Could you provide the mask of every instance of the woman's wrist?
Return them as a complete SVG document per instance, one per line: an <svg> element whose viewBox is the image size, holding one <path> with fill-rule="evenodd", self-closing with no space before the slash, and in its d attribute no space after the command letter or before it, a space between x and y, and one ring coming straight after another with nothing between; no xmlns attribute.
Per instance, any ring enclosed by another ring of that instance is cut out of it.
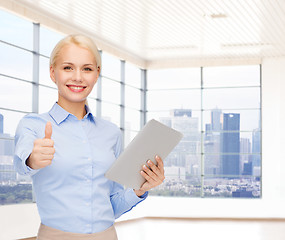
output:
<svg viewBox="0 0 285 240"><path fill-rule="evenodd" d="M135 194L139 197L140 197L147 191L141 190L136 190L134 189Z"/></svg>

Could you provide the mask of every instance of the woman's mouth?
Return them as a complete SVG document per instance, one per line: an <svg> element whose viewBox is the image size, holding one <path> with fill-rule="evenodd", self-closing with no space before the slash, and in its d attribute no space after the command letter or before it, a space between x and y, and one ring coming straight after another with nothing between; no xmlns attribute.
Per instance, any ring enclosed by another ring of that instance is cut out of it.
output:
<svg viewBox="0 0 285 240"><path fill-rule="evenodd" d="M87 87L83 86L71 85L67 85L68 88L73 92L80 92L85 91L83 90Z"/></svg>

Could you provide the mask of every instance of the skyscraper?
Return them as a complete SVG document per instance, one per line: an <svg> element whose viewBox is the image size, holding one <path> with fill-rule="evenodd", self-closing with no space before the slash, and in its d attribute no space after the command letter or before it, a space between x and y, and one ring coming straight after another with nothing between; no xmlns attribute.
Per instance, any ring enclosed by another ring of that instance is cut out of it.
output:
<svg viewBox="0 0 285 240"><path fill-rule="evenodd" d="M4 118L4 117L1 113L0 115L0 134L3 134L4 130L3 132Z"/></svg>
<svg viewBox="0 0 285 240"><path fill-rule="evenodd" d="M222 112L221 110L216 108L211 110L211 123L205 124L204 150L205 153L204 158L204 173L207 174L217 174L221 173L220 147L222 123L221 115L222 117Z"/></svg>
<svg viewBox="0 0 285 240"><path fill-rule="evenodd" d="M234 175L229 177L234 177L240 175L240 163L239 159L240 145L240 114L232 113L224 113L223 116L223 133L221 134L222 140L221 148L222 156L222 174L225 175Z"/></svg>
<svg viewBox="0 0 285 240"><path fill-rule="evenodd" d="M251 154L250 156L251 150L251 144L250 139L246 138L241 138L240 141L240 170L243 175L252 175L252 167Z"/></svg>
<svg viewBox="0 0 285 240"><path fill-rule="evenodd" d="M221 110L216 108L217 109L212 109L211 114L211 125L212 125L211 127L212 131L220 131L222 126L221 125L221 116L222 112Z"/></svg>
<svg viewBox="0 0 285 240"><path fill-rule="evenodd" d="M255 129L254 128L252 135L252 154L253 152L252 161L252 166L253 170L255 169L258 171L253 171L260 174L261 158L261 133L259 128Z"/></svg>
<svg viewBox="0 0 285 240"><path fill-rule="evenodd" d="M171 111L173 112L172 113L174 117L184 117L182 116L192 117L192 110L190 109L175 109Z"/></svg>
<svg viewBox="0 0 285 240"><path fill-rule="evenodd" d="M162 123L179 131L183 132L183 138L180 142L164 161L165 166L169 167L173 166L182 167L186 167L186 172L193 175L194 169L200 169L199 165L200 163L199 154L198 156L200 145L200 137L198 129L199 123L199 119L196 117L192 117L192 109L175 109L171 111L171 117L161 117L160 120Z"/></svg>

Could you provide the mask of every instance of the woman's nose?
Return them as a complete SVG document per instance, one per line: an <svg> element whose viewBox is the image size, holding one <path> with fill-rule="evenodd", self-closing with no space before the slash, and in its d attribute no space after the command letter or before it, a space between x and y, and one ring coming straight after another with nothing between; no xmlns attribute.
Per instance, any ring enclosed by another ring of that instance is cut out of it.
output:
<svg viewBox="0 0 285 240"><path fill-rule="evenodd" d="M78 69L76 69L73 73L73 80L76 81L82 82L82 80L81 71Z"/></svg>

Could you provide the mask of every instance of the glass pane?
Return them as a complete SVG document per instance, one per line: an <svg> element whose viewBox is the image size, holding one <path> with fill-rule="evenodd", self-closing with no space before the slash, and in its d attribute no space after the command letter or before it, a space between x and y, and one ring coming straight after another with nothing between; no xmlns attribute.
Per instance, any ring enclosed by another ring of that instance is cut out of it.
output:
<svg viewBox="0 0 285 240"><path fill-rule="evenodd" d="M141 69L131 64L126 62L125 67L125 83L131 86L133 86L137 88L141 88Z"/></svg>
<svg viewBox="0 0 285 240"><path fill-rule="evenodd" d="M226 109L245 108L243 109L255 108L260 109L260 87L256 87L252 88L236 88L214 89L203 89L203 109L213 109L217 108L222 109Z"/></svg>
<svg viewBox="0 0 285 240"><path fill-rule="evenodd" d="M199 90L170 90L168 91L147 91L147 107L148 111L166 110L175 109L192 109L197 110L201 108L201 91Z"/></svg>
<svg viewBox="0 0 285 240"><path fill-rule="evenodd" d="M199 68L189 68L185 69L172 69L152 70L148 70L147 75L147 86L149 90L158 89L169 89L192 88L200 88L201 80L201 69Z"/></svg>
<svg viewBox="0 0 285 240"><path fill-rule="evenodd" d="M55 102L57 102L58 98L58 91L59 90L46 87L40 86L39 89L39 113L42 113L47 112L51 109Z"/></svg>
<svg viewBox="0 0 285 240"><path fill-rule="evenodd" d="M94 117L95 116L96 118L97 101L96 100L88 98L88 105L90 109L90 110Z"/></svg>
<svg viewBox="0 0 285 240"><path fill-rule="evenodd" d="M106 101L111 102L116 104L120 104L121 100L121 84L117 82L110 80L106 78L102 78L102 97L103 101Z"/></svg>
<svg viewBox="0 0 285 240"><path fill-rule="evenodd" d="M0 126L1 134L4 133L5 135L5 137L14 137L16 130L17 126L19 122L26 114L24 113L17 112L4 110L0 109Z"/></svg>
<svg viewBox="0 0 285 240"><path fill-rule="evenodd" d="M205 136L204 143L204 152L207 153L219 153L230 154L234 153L235 154L239 154L241 150L243 152L251 153L252 139L252 133L250 132L242 132L234 131L232 132L214 132L210 134L206 134Z"/></svg>
<svg viewBox="0 0 285 240"><path fill-rule="evenodd" d="M164 163L165 167L167 167L169 171L169 178L171 178L171 168L175 167L179 167L184 168L185 173L183 174L185 178L188 176L193 176L200 175L201 173L201 155L199 154L192 154L189 152L183 151L185 152L179 152L179 146L178 148L170 153L166 159L164 159ZM182 179L185 180L187 179Z"/></svg>
<svg viewBox="0 0 285 240"><path fill-rule="evenodd" d="M53 49L60 39L61 40L64 36L64 35L60 33L56 32L45 27L41 26L40 29L40 53L49 57Z"/></svg>
<svg viewBox="0 0 285 240"><path fill-rule="evenodd" d="M32 188L31 181L30 177L23 177L17 174L14 170L13 162L14 148L14 139L5 139L5 135L0 134L0 191L0 205L7 204L23 203L28 202L32 202Z"/></svg>
<svg viewBox="0 0 285 240"><path fill-rule="evenodd" d="M140 130L140 123L141 115L140 111L130 109L126 108L125 109L125 129L136 130Z"/></svg>
<svg viewBox="0 0 285 240"><path fill-rule="evenodd" d="M217 109L217 108L210 111L207 110L203 111L203 120L205 124L203 126L203 130L207 132L208 133L212 131L221 131L225 127L223 123L227 122L227 119L229 119L229 114L233 114L231 115L238 117L238 130L243 131L252 131L255 129L260 129L261 122L260 119L260 111L259 109L255 110L225 110Z"/></svg>
<svg viewBox="0 0 285 240"><path fill-rule="evenodd" d="M33 26L32 22L28 21L13 14L11 14L2 10L0 10L0 30L1 28L0 35L0 40L31 50L33 49ZM6 56L7 55L2 55L3 53L4 52L0 51L2 56Z"/></svg>
<svg viewBox="0 0 285 240"><path fill-rule="evenodd" d="M30 83L24 82L10 78L6 77L0 76L0 107L4 108L15 109L22 111L31 112L32 110L32 84Z"/></svg>
<svg viewBox="0 0 285 240"><path fill-rule="evenodd" d="M102 76L110 78L114 80L120 81L121 77L121 64L120 60L104 52L102 54Z"/></svg>
<svg viewBox="0 0 285 240"><path fill-rule="evenodd" d="M166 125L174 128L178 130L178 131L185 132L194 133L201 132L201 111L193 111L190 109L174 109L176 110L167 111L151 112L147 112L147 121L154 119L161 122Z"/></svg>
<svg viewBox="0 0 285 240"><path fill-rule="evenodd" d="M141 108L141 91L135 88L127 86L125 86L125 106L127 107L134 108L138 110L142 109Z"/></svg>
<svg viewBox="0 0 285 240"><path fill-rule="evenodd" d="M184 167L174 166L165 166L165 176L166 178L162 184L155 188L149 191L151 195L161 196L192 197L201 197L201 178L200 174L197 174L199 166L188 161L188 165L189 169Z"/></svg>
<svg viewBox="0 0 285 240"><path fill-rule="evenodd" d="M256 65L252 66L241 66L211 67L207 67L203 68L203 86L206 87L222 87L245 86L260 86L260 67L259 65Z"/></svg>
<svg viewBox="0 0 285 240"><path fill-rule="evenodd" d="M207 153L204 156L204 169L205 175L221 176L226 175L233 175L237 176L238 175L261 176L261 154L257 153L256 154L244 153L241 152L236 154L216 153L211 154ZM227 165L230 162L232 166ZM236 170L232 169L236 167Z"/></svg>
<svg viewBox="0 0 285 240"><path fill-rule="evenodd" d="M114 104L110 104L108 103L102 102L102 118L107 120L115 124L119 127L120 125L120 106Z"/></svg>
<svg viewBox="0 0 285 240"><path fill-rule="evenodd" d="M90 94L89 93L89 97L91 97L96 99L98 95L97 93L98 89L97 85L98 87L98 81L102 81L100 80L102 79L98 78L97 82L94 86Z"/></svg>
<svg viewBox="0 0 285 240"><path fill-rule="evenodd" d="M261 196L261 185L260 178L258 177L248 177L238 176L237 178L233 179L222 178L216 177L205 177L204 184L204 197L220 197L225 198L225 197L248 198L260 198Z"/></svg>
<svg viewBox="0 0 285 240"><path fill-rule="evenodd" d="M161 121L160 118L165 118L170 117L172 116L172 112L169 110L165 110L167 111L160 111L154 112L150 111L146 112L146 117L148 122L149 121L152 119L154 119L158 121Z"/></svg>
<svg viewBox="0 0 285 240"><path fill-rule="evenodd" d="M127 147L128 145L138 133L138 131L134 131L126 129L124 132L125 133L124 138L124 144L125 146L123 147Z"/></svg>
<svg viewBox="0 0 285 240"><path fill-rule="evenodd" d="M39 82L40 84L52 87L56 87L56 84L52 81L50 77L49 64L49 59L45 57L41 57L40 55L39 62Z"/></svg>
<svg viewBox="0 0 285 240"><path fill-rule="evenodd" d="M32 81L32 72L33 60L32 53L15 47L13 47L3 43L0 43L0 51L1 55L0 60L0 73L10 76L11 76L23 79L30 81Z"/></svg>
<svg viewBox="0 0 285 240"><path fill-rule="evenodd" d="M261 132L257 130L253 132L240 132L236 131L230 132L213 132L205 133L204 138L204 153L228 153L226 154L235 153L235 154L242 153L260 153L261 137Z"/></svg>
<svg viewBox="0 0 285 240"><path fill-rule="evenodd" d="M33 202L32 189L32 184L30 183L25 183L21 181L22 182L16 185L13 183L2 185L0 185L0 205L11 204L16 204L29 203ZM14 176L20 176L15 173L17 172L10 172L11 166L5 166L4 164L3 168L5 168L2 172L0 169L0 175L5 176L2 178L6 179L9 178L14 179ZM0 182L1 180L1 176L0 177ZM0 164L0 168L2 168L1 166Z"/></svg>

